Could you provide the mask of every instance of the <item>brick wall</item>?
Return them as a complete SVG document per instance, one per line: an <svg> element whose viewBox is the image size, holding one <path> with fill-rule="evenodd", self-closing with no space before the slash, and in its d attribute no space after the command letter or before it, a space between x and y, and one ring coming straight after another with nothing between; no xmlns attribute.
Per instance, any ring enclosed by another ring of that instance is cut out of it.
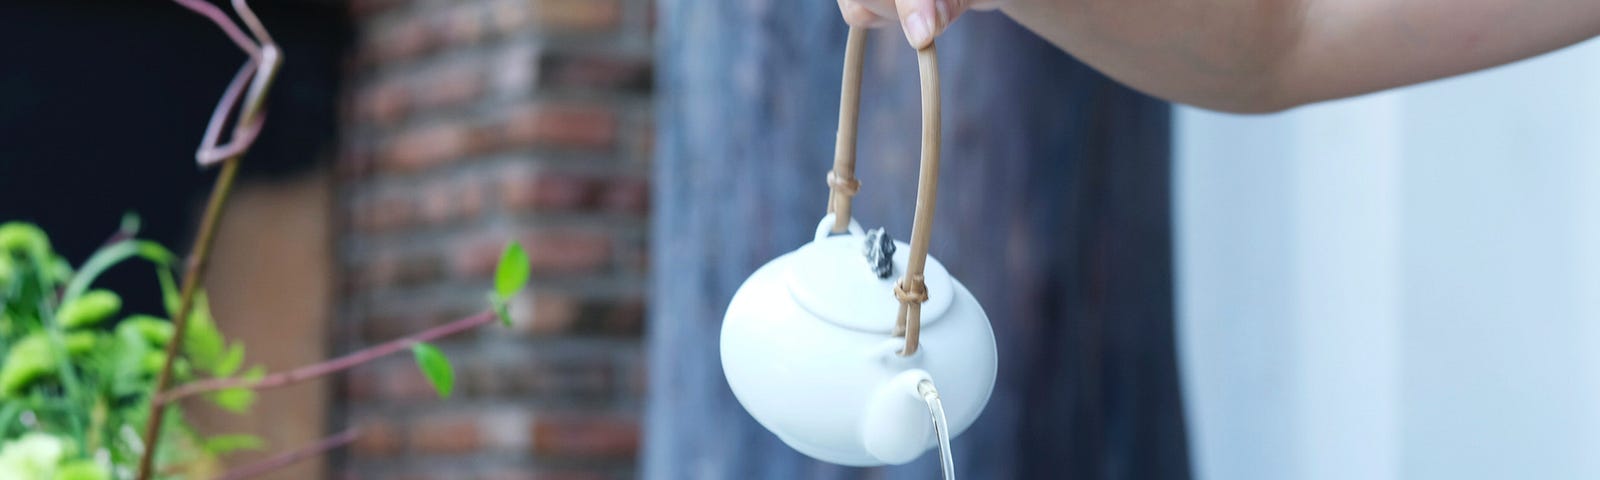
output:
<svg viewBox="0 0 1600 480"><path fill-rule="evenodd" d="M335 420L364 427L366 435L334 464L335 478L595 479L632 477L638 442L644 376L641 349L649 187L652 4L647 0L353 0L350 7L359 35L350 65L338 199L342 211L338 246L343 282L336 350L348 351L483 309L495 260L505 241L518 238L528 249L535 273L530 291L513 305L513 328L493 327L438 344L457 364L457 395L446 401L437 400L405 355L362 368L345 377Z"/></svg>

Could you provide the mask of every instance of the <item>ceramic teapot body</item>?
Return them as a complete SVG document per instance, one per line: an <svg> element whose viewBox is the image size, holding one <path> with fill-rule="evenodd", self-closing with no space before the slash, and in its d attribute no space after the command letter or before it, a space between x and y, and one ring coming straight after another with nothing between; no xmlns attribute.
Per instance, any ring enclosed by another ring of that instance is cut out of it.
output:
<svg viewBox="0 0 1600 480"><path fill-rule="evenodd" d="M993 334L985 313L965 287L951 277L938 262L930 257L925 275L930 300L923 305L921 348L911 356L899 356L905 341L890 336L898 304L891 293L896 277L877 278L861 254L865 237L853 221L850 234L828 236L831 215L820 224L816 240L761 267L736 291L725 317L720 341L723 370L738 401L764 426L796 450L821 460L856 467L910 462L934 444L933 427L916 385L926 379L937 386L953 437L971 425L988 401L996 375L996 352ZM892 260L896 272L904 271L910 248L900 241Z"/></svg>

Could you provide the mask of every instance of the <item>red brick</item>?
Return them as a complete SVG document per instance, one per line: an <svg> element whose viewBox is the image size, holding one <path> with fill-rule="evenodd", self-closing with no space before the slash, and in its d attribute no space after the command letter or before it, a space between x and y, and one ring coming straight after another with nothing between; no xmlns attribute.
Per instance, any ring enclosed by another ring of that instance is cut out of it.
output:
<svg viewBox="0 0 1600 480"><path fill-rule="evenodd" d="M651 62L646 58L560 52L549 52L539 58L540 83L543 87L597 89L632 91L648 91L652 83Z"/></svg>
<svg viewBox="0 0 1600 480"><path fill-rule="evenodd" d="M395 400L438 400L438 394L424 376L418 370L416 366L408 362L395 361L384 368L380 378L381 392L385 398Z"/></svg>
<svg viewBox="0 0 1600 480"><path fill-rule="evenodd" d="M618 0L534 0L534 19L540 27L551 30L598 30L614 28L620 23L621 7Z"/></svg>
<svg viewBox="0 0 1600 480"><path fill-rule="evenodd" d="M399 427L387 420L380 418L369 418L357 422L360 433L350 448L356 456L375 457L390 456L399 453L403 447L404 438Z"/></svg>
<svg viewBox="0 0 1600 480"><path fill-rule="evenodd" d="M373 15L405 3L405 0L352 0L349 4L350 8L350 12L353 17L363 17Z"/></svg>
<svg viewBox="0 0 1600 480"><path fill-rule="evenodd" d="M483 440L483 450L519 453L526 452L530 444L528 424L533 413L528 407L517 405L503 408L481 408L473 410L480 423L480 430Z"/></svg>
<svg viewBox="0 0 1600 480"><path fill-rule="evenodd" d="M419 316L408 314L398 315L373 315L364 318L361 323L361 338L369 344L373 344L394 339L419 331L423 326L423 321Z"/></svg>
<svg viewBox="0 0 1600 480"><path fill-rule="evenodd" d="M476 182L443 181L419 189L419 217L421 221L434 224L477 216L483 210L485 190Z"/></svg>
<svg viewBox="0 0 1600 480"><path fill-rule="evenodd" d="M440 258L427 254L382 254L370 259L356 270L353 287L358 290L376 289L385 287L415 285L430 282L441 277L443 266Z"/></svg>
<svg viewBox="0 0 1600 480"><path fill-rule="evenodd" d="M380 378L366 371L356 371L342 376L346 398L352 401L359 401L377 397L380 392Z"/></svg>
<svg viewBox="0 0 1600 480"><path fill-rule="evenodd" d="M648 272L650 268L650 249L642 240L639 242L635 242L625 246L632 255L628 255L628 261L619 263L619 267L636 272Z"/></svg>
<svg viewBox="0 0 1600 480"><path fill-rule="evenodd" d="M438 108L462 105L478 98L484 90L485 75L476 65L466 64L455 66L437 73L415 92L415 100L420 108Z"/></svg>
<svg viewBox="0 0 1600 480"><path fill-rule="evenodd" d="M456 364L458 394L478 398L492 398L513 391L508 382L503 376L499 366L486 362L466 362Z"/></svg>
<svg viewBox="0 0 1600 480"><path fill-rule="evenodd" d="M616 140L618 127L615 113L608 108L593 106L552 106L526 108L513 114L506 120L500 133L502 142L508 147L548 146L553 147L595 149L610 148Z"/></svg>
<svg viewBox="0 0 1600 480"><path fill-rule="evenodd" d="M633 154L635 158L630 159L632 164L636 165L643 171L649 171L654 157L655 137L655 127L652 121L646 120L640 122L633 137L635 142Z"/></svg>
<svg viewBox="0 0 1600 480"><path fill-rule="evenodd" d="M360 266L355 268L355 272L351 276L352 288L357 291L366 291L381 288L390 284L400 268L398 259L387 256L379 256L363 262Z"/></svg>
<svg viewBox="0 0 1600 480"><path fill-rule="evenodd" d="M546 169L535 171L523 171L504 175L500 182L500 201L505 208L515 211L573 211L585 209L594 204L601 185L597 180L588 175L560 172Z"/></svg>
<svg viewBox="0 0 1600 480"><path fill-rule="evenodd" d="M462 219L476 217L483 211L486 202L487 192L484 184L488 182L472 181L460 186L456 191L457 197L454 212L455 217Z"/></svg>
<svg viewBox="0 0 1600 480"><path fill-rule="evenodd" d="M615 301L607 315L602 319L602 329L606 334L637 337L642 334L645 315L645 304L642 298L632 298L628 299Z"/></svg>
<svg viewBox="0 0 1600 480"><path fill-rule="evenodd" d="M515 31L528 24L532 17L532 8L529 0L500 0L490 5L490 22L494 29L502 33L507 33Z"/></svg>
<svg viewBox="0 0 1600 480"><path fill-rule="evenodd" d="M377 33L367 40L366 55L371 61L381 63L395 63L402 62L421 55L432 49L436 42L433 30L428 24L428 20L425 16L405 21Z"/></svg>
<svg viewBox="0 0 1600 480"><path fill-rule="evenodd" d="M460 6L454 9L439 15L439 22L435 28L440 42L448 46L461 46L473 44L483 38L487 32L486 20L483 9L474 4Z"/></svg>
<svg viewBox="0 0 1600 480"><path fill-rule="evenodd" d="M356 180L370 173L373 159L373 154L368 142L352 141L347 143L340 156L336 168L336 173L339 180L344 181Z"/></svg>
<svg viewBox="0 0 1600 480"><path fill-rule="evenodd" d="M462 414L453 414L449 415L425 417L413 423L408 436L412 452L432 454L459 454L468 453L480 448L483 444L478 417Z"/></svg>
<svg viewBox="0 0 1600 480"><path fill-rule="evenodd" d="M439 223L450 219L453 213L455 200L454 189L449 185L441 183L422 188L419 192L418 215L423 222L430 223Z"/></svg>
<svg viewBox="0 0 1600 480"><path fill-rule="evenodd" d="M612 416L589 414L544 413L536 415L532 426L533 452L541 456L592 458L631 458L638 452L639 438L639 428L637 420Z"/></svg>
<svg viewBox="0 0 1600 480"><path fill-rule="evenodd" d="M361 118L379 125L392 125L403 119L410 107L410 93L406 87L399 83L392 82L372 86L362 90L358 95L357 111Z"/></svg>
<svg viewBox="0 0 1600 480"><path fill-rule="evenodd" d="M463 157L475 153L479 148L477 133L473 129L461 124L444 124L405 132L390 142L383 156L383 165L389 169L403 171L415 171L431 167L452 159Z"/></svg>
<svg viewBox="0 0 1600 480"><path fill-rule="evenodd" d="M644 0L646 5L645 24L645 33L647 37L653 38L657 29L658 15L658 6L659 0Z"/></svg>
<svg viewBox="0 0 1600 480"><path fill-rule="evenodd" d="M630 398L644 398L648 390L649 376L649 366L642 356L635 360L627 385L631 389L627 392Z"/></svg>
<svg viewBox="0 0 1600 480"><path fill-rule="evenodd" d="M414 205L408 199L393 196L359 201L350 211L352 216L351 223L357 230L369 232L380 232L410 225L414 222L415 214Z"/></svg>
<svg viewBox="0 0 1600 480"><path fill-rule="evenodd" d="M535 274L565 274L597 271L609 265L611 260L612 242L609 236L600 232L572 229L554 229L538 231L520 236L521 242L528 254L530 266ZM493 272L504 246L510 240L503 237L464 240L458 243L453 259L453 269L457 275L465 277L486 277Z"/></svg>
<svg viewBox="0 0 1600 480"><path fill-rule="evenodd" d="M618 477L604 473L592 471L572 470L530 471L522 469L510 469L488 472L479 477L479 480L614 480Z"/></svg>
<svg viewBox="0 0 1600 480"><path fill-rule="evenodd" d="M455 275L462 277L487 277L496 268L499 257L503 251L505 246L512 239L504 236L492 236L494 237L458 240L454 248L452 260L452 269Z"/></svg>
<svg viewBox="0 0 1600 480"><path fill-rule="evenodd" d="M604 401L614 396L616 389L617 368L609 358L601 355L570 355L562 353L534 352L516 362L500 366L499 376L505 390L519 394L552 401L577 402L591 402Z"/></svg>
<svg viewBox="0 0 1600 480"><path fill-rule="evenodd" d="M341 196L341 288L351 296L340 305L346 316L331 332L342 351L401 337L483 309L483 293L505 243L514 239L526 246L535 274L534 286L512 299L510 332L493 325L451 337L449 345L468 346L491 340L495 348L452 351L457 380L454 398L441 401L405 351L342 375L339 403L383 438L363 440L327 472L352 478L597 480L629 478L640 442L637 414L608 407L640 405L646 376L636 341L644 329L644 297L639 280L648 256L642 230L651 208L649 102L654 72L650 53L630 51L632 40L650 37L639 17L653 0L486 0L427 2L416 0L351 0L352 23L363 35L344 72L357 81L341 104L341 118L352 133L341 144L337 186L350 193ZM594 349L565 344L565 340L591 341L605 336Z"/></svg>
<svg viewBox="0 0 1600 480"><path fill-rule="evenodd" d="M650 197L649 182L643 177L617 177L606 180L599 203L602 209L613 212L640 215L648 214Z"/></svg>
<svg viewBox="0 0 1600 480"><path fill-rule="evenodd" d="M392 280L396 285L407 286L429 283L440 278L443 271L442 260L432 255L411 254L400 257L398 261L399 269Z"/></svg>
<svg viewBox="0 0 1600 480"><path fill-rule="evenodd" d="M607 266L610 262L612 254L612 240L608 235L599 232L576 230L552 230L536 232L523 237L523 243L528 253L530 265L535 273L551 274L589 272L599 270Z"/></svg>
<svg viewBox="0 0 1600 480"><path fill-rule="evenodd" d="M549 292L536 292L531 294L523 293L513 300L510 310L513 331L522 334L540 336L564 333L571 329L579 312L579 300L568 294Z"/></svg>

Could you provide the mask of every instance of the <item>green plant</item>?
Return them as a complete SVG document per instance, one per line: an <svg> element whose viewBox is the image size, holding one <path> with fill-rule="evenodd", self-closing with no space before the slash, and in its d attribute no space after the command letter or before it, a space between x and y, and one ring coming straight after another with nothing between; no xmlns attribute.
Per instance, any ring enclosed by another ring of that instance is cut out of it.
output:
<svg viewBox="0 0 1600 480"><path fill-rule="evenodd" d="M187 477L206 476L205 463L220 452L261 446L258 438L236 434L202 438L184 419L178 400L200 395L224 409L240 412L249 409L256 391L280 387L342 371L400 351L411 350L419 368L443 398L453 390L454 372L447 358L428 342L500 320L507 324L507 301L528 282L529 270L526 253L515 242L507 246L498 265L487 311L312 365L269 374L259 367L243 371L244 346L226 341L213 321L205 293L200 289L214 236L242 158L262 129L261 108L282 60L281 51L244 0L230 2L244 28L207 0L173 0L214 22L248 57L214 111L195 157L201 167L220 166L204 210L192 250L175 282L176 256L156 243L134 239L139 223L136 217L125 218L120 232L76 269L52 251L48 237L35 225L13 222L0 225L0 360L0 480L87 480L132 478L143 480L189 469ZM122 312L122 299L115 292L91 289L94 279L111 266L138 258L153 264L163 297L164 317ZM349 429L315 443L221 474L221 479L246 479L350 442L360 433ZM231 138L222 144L221 131L233 124Z"/></svg>
<svg viewBox="0 0 1600 480"><path fill-rule="evenodd" d="M0 478L56 478L112 478L116 466L132 464L141 453L137 444L123 440L143 426L149 404L149 386L161 363L160 350L174 340L170 322L141 314L122 315L122 297L108 290L91 289L95 279L109 267L135 258L151 262L170 311L175 296L170 268L175 258L167 249L150 242L128 239L106 245L76 270L54 252L45 232L30 224L13 222L0 225L0 265L5 265L0 284L0 347L5 350L0 369L0 459ZM182 340L187 348L177 373L181 380L234 378L243 364L244 346L225 342L203 302L191 315L191 327ZM178 462L192 461L209 454L222 453L183 420L181 414L170 417L166 458ZM245 393L212 396L211 401L236 412L247 409L254 396ZM248 442L236 442L222 446L248 446Z"/></svg>
<svg viewBox="0 0 1600 480"><path fill-rule="evenodd" d="M205 475L217 456L234 450L261 448L261 440L245 433L203 437L185 419L177 400L197 395L228 411L246 412L254 402L256 390L279 387L357 366L398 351L411 349L419 368L443 398L453 390L453 370L447 358L429 341L505 318L506 303L528 280L528 264L521 247L512 243L501 257L489 311L324 362L270 375L259 367L245 369L245 345L226 340L214 321L205 292L197 291L182 335L167 318L122 310L122 298L113 291L92 288L97 277L109 268L136 259L153 265L153 280L160 285L165 314L174 316L182 300L172 272L177 257L157 243L136 239L135 220L76 269L54 252L45 233L29 223L0 223L0 384L0 479L110 479L131 477L145 449L137 434L155 408L164 411L162 438L153 456L160 471ZM153 394L169 345L178 353L172 360L172 380L181 387Z"/></svg>

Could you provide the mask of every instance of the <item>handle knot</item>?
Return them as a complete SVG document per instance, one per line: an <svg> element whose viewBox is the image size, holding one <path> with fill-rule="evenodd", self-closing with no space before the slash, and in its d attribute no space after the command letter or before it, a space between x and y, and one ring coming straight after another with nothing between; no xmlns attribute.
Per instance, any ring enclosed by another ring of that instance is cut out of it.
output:
<svg viewBox="0 0 1600 480"><path fill-rule="evenodd" d="M859 191L861 184L859 180L851 177L841 175L834 171L828 171L826 182L834 193L846 196L855 196Z"/></svg>
<svg viewBox="0 0 1600 480"><path fill-rule="evenodd" d="M900 281L896 283L893 291L895 296L898 301L905 304L916 303L925 303L929 298L924 281L923 275L919 274L909 274L902 277Z"/></svg>

